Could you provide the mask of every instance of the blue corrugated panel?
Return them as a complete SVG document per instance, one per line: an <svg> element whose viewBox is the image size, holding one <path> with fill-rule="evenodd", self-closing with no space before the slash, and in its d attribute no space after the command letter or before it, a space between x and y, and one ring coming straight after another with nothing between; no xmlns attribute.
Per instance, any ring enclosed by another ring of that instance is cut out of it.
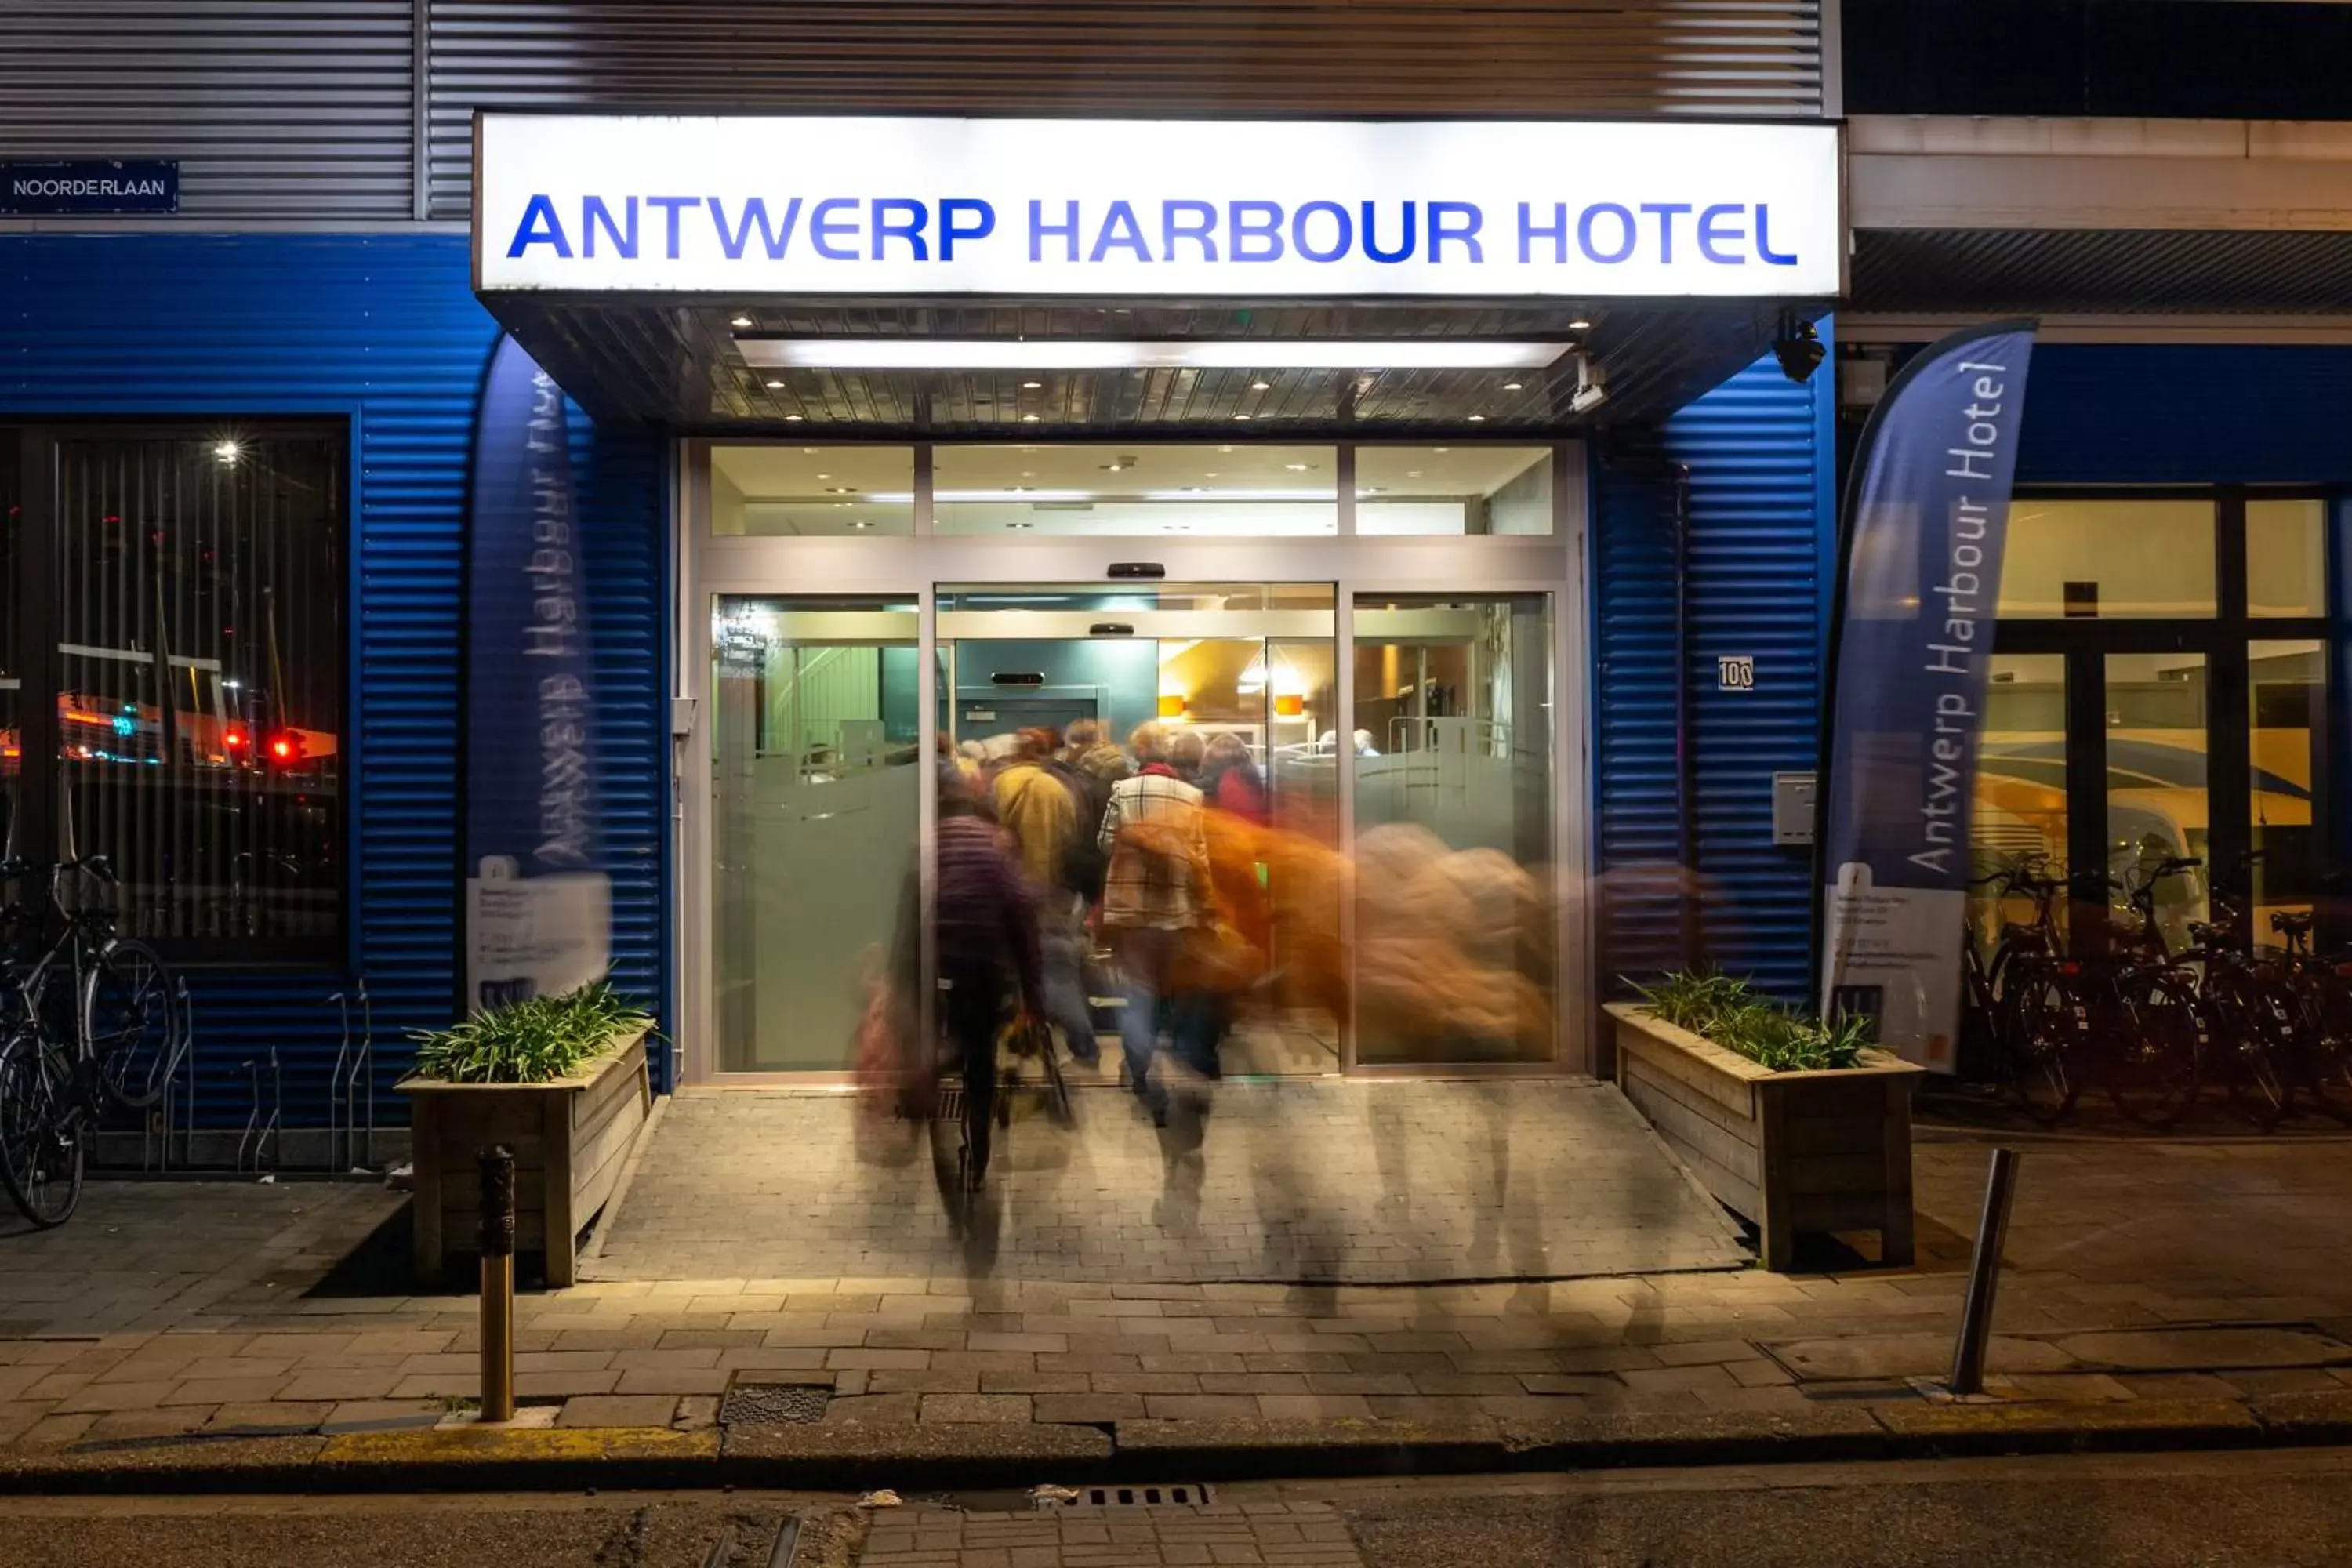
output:
<svg viewBox="0 0 2352 1568"><path fill-rule="evenodd" d="M352 710L346 725L356 776L348 782L353 853L351 962L375 993L381 1118L396 1125L405 1108L387 1090L410 1057L404 1031L446 1021L455 990L454 807L460 547L474 403L496 328L469 293L467 242L460 237L139 236L0 237L0 416L324 415L350 417L355 439ZM662 957L666 768L659 450L643 437L596 443L585 515L600 581L595 616L604 685L601 747L615 782L610 839L621 866L615 891L617 963L631 987L656 993ZM289 1125L321 1125L338 1030L322 997L346 977L325 972L206 971L196 977L203 1120L214 1125L241 1121L247 1099L240 1062L277 1047L284 1066Z"/></svg>
<svg viewBox="0 0 2352 1568"><path fill-rule="evenodd" d="M2333 483L2352 479L2352 347L2263 345L2042 345L2033 352L2017 478L2020 483Z"/></svg>
<svg viewBox="0 0 2352 1568"><path fill-rule="evenodd" d="M1680 744L1695 745L1695 869L1702 898L1697 957L1794 999L1810 990L1810 852L1770 844L1770 774L1814 767L1829 492L1831 377L1792 384L1767 357L1625 446L1626 456L1653 464L1603 464L1598 468L1594 579L1596 842L1602 878L1601 956L1605 977L1667 967L1680 962L1678 913L1671 882L1657 872L1675 861L1682 835L1675 769ZM1686 662L1691 733L1675 733L1675 606L1671 486L1654 468L1662 461L1688 468L1690 530ZM1747 693L1718 690L1717 656L1752 655L1756 687Z"/></svg>

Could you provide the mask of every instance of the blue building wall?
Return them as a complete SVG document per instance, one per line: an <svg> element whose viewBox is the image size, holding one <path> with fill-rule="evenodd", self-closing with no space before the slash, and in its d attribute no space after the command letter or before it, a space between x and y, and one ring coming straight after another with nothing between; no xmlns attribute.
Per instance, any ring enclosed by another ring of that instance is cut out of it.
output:
<svg viewBox="0 0 2352 1568"><path fill-rule="evenodd" d="M2331 483L2352 481L2352 348L2303 346L2043 344L2032 355L2017 482L2124 484Z"/></svg>
<svg viewBox="0 0 2352 1568"><path fill-rule="evenodd" d="M1770 843L1771 773L1815 766L1824 608L1833 528L1834 382L1826 370L1803 385L1789 382L1768 355L1647 432L1620 437L1595 470L1596 532L1591 549L1595 805L1601 983L1702 959L1794 1000L1810 991L1811 851ZM1695 952L1684 953L1675 878L1682 833L1676 763L1682 747L1692 747L1693 888L1698 899ZM1687 634L1678 670L1672 488L1660 465L1688 470ZM1754 690L1720 690L1716 660L1726 654L1754 657ZM1676 732L1676 679L1685 683L1690 724Z"/></svg>
<svg viewBox="0 0 2352 1568"><path fill-rule="evenodd" d="M240 1063L276 1046L283 1063L289 1126L320 1125L340 1029L324 995L364 973L375 997L379 1120L403 1122L405 1108L388 1089L411 1056L405 1031L447 1022L455 990L455 776L461 546L475 396L498 329L471 296L465 237L109 235L0 237L0 416L341 416L352 422L352 446L347 814L351 837L348 971L197 971L199 1112L208 1125L241 1124L248 1100ZM576 444L599 663L599 754L613 786L604 802L614 867L616 977L634 994L657 995L667 930L667 587L661 442L642 433L595 431L574 411L583 433Z"/></svg>

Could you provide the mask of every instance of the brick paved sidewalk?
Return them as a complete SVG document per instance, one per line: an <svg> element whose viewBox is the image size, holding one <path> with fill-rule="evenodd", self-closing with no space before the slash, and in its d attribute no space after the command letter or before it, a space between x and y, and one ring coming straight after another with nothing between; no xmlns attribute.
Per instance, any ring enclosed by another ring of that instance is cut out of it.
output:
<svg viewBox="0 0 2352 1568"><path fill-rule="evenodd" d="M862 1568L1140 1568L1144 1565L1238 1564L1296 1565L1299 1568L1352 1568L1362 1562L1344 1520L1328 1502L1256 1502L1192 1507L1070 1507L1038 1512L959 1512L923 1508L876 1511L858 1562Z"/></svg>
<svg viewBox="0 0 2352 1568"><path fill-rule="evenodd" d="M805 1381L830 1390L827 1423L1100 1423L1158 1419L1524 1418L1584 1411L1790 1412L1830 1401L1916 1401L1906 1376L1939 1373L1948 1354L1985 1157L1982 1143L1926 1142L1919 1150L1920 1261L1916 1268L1773 1276L1756 1269L1512 1285L1355 1288L1002 1279L980 1276L602 1281L521 1300L520 1394L562 1426L708 1425L730 1378ZM39 1237L0 1231L0 1443L90 1445L184 1434L430 1425L475 1392L475 1304L464 1296L349 1295L347 1254L398 1208L391 1194L348 1185L100 1184L72 1226ZM2338 1389L2352 1382L2351 1142L2304 1139L2292 1143L2039 1143L2026 1153L1993 1364L2013 1399L2113 1401Z"/></svg>

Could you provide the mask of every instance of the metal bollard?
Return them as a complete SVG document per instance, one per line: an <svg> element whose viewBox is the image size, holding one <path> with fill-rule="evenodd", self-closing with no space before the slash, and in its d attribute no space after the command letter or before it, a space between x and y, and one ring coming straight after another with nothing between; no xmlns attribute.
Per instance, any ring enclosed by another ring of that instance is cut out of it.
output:
<svg viewBox="0 0 2352 1568"><path fill-rule="evenodd" d="M481 1421L508 1422L514 1417L514 1256L516 1235L514 1154L507 1146L499 1145L478 1152L479 1177L478 1244L480 1268L480 1346Z"/></svg>
<svg viewBox="0 0 2352 1568"><path fill-rule="evenodd" d="M2018 1154L2014 1149L2000 1148L1993 1150L1948 1389L1953 1395L1971 1395L1982 1393L1987 1350L1994 1308L2000 1261L2013 1197Z"/></svg>

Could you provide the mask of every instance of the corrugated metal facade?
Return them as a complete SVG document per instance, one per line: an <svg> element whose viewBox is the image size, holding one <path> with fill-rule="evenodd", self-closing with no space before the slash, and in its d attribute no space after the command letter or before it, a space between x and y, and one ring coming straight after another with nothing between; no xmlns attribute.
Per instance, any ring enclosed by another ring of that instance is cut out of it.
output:
<svg viewBox="0 0 2352 1568"><path fill-rule="evenodd" d="M547 4L533 0L431 0L431 200L435 216L464 216L469 208L470 117L476 107L1154 115L1818 115L1823 110L1819 0L1486 0L1459 6L1418 0L904 0Z"/></svg>
<svg viewBox="0 0 2352 1568"><path fill-rule="evenodd" d="M182 213L212 218L403 219L413 216L413 14L409 0L12 0L0 7L0 149L10 158L176 158L182 162Z"/></svg>
<svg viewBox="0 0 2352 1568"><path fill-rule="evenodd" d="M1592 554L1596 851L1601 880L1600 963L1604 982L1703 959L1793 999L1809 990L1811 852L1770 844L1770 774L1815 766L1823 607L1832 527L1832 378L1794 385L1765 357L1596 468L1598 527ZM1688 471L1687 625L1678 673L1672 484L1659 465L1675 464ZM1684 954L1676 875L1686 809L1678 791L1689 774L1690 887L1697 895L1694 951ZM1754 657L1754 690L1719 690L1716 660L1728 654ZM1689 723L1677 727L1675 682L1680 673Z"/></svg>
<svg viewBox="0 0 2352 1568"><path fill-rule="evenodd" d="M459 566L473 406L496 329L468 292L467 245L460 237L0 237L0 275L7 299L39 302L0 319L0 421L14 416L334 416L353 430L352 667L345 731L352 754L350 961L376 994L379 1089L386 1091L408 1056L404 1030L446 1021L454 993L454 832ZM580 440L600 673L600 754L614 784L606 827L616 867L615 941L622 983L646 995L658 986L666 926L667 742L662 448L651 437ZM322 999L348 977L330 971L197 973L201 1108L210 1124L239 1122L247 1099L238 1063L274 1044L284 1063L289 1125L320 1123L338 1037L334 1011ZM383 1091L379 1114L396 1124L405 1110Z"/></svg>
<svg viewBox="0 0 2352 1568"><path fill-rule="evenodd" d="M2352 483L2352 348L2322 346L2044 344L2034 350L2019 455L2019 484Z"/></svg>
<svg viewBox="0 0 2352 1568"><path fill-rule="evenodd" d="M1820 115L1824 101L1819 0L14 0L0 10L0 147L15 157L179 157L184 216L202 219L465 219L469 208L471 115L477 107L728 110L1166 115ZM424 170L415 142L418 119L428 121ZM420 18L429 31L422 62L413 43ZM427 78L427 114L417 115L418 75Z"/></svg>

